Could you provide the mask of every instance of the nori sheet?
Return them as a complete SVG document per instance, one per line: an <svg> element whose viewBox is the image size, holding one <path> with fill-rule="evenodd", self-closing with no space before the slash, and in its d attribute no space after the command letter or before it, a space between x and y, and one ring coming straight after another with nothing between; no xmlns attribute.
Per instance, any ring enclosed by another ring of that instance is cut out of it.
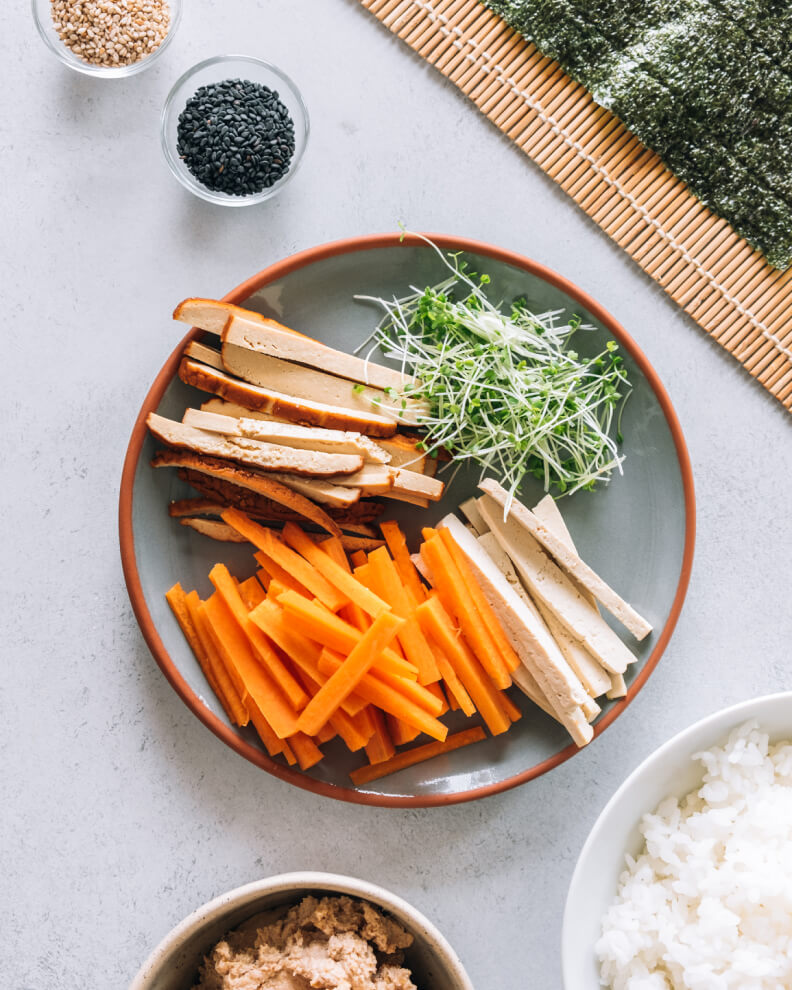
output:
<svg viewBox="0 0 792 990"><path fill-rule="evenodd" d="M716 212L728 220L743 237L760 250L774 266L785 270L792 262L792 13L788 0L783 4L775 0L576 0L485 0L486 4L586 86L598 102L612 111Z"/></svg>

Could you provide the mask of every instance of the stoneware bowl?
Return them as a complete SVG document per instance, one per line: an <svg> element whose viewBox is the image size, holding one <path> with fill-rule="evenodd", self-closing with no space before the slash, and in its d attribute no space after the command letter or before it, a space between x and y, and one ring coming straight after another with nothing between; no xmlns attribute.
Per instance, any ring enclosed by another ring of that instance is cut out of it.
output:
<svg viewBox="0 0 792 990"><path fill-rule="evenodd" d="M267 878L235 889L216 898L198 909L173 929L153 951L131 983L129 990L190 990L194 985L202 958L224 934L260 912L296 903L305 896L346 895L367 901L384 910L414 936L414 943L405 953L405 965L412 970L414 982L419 986L436 990L474 990L472 985L457 955L443 936L431 922L401 898L376 885L350 877L325 873L295 872Z"/></svg>
<svg viewBox="0 0 792 990"><path fill-rule="evenodd" d="M218 704L163 597L176 581L206 597L210 594L209 569L221 558L240 580L253 573L255 566L249 545L218 544L169 518L168 503L193 492L171 469L152 470L149 463L157 448L145 427L146 414L152 411L180 420L186 407L201 404L208 396L184 385L177 376L181 352L196 331L177 344L181 329L173 325L173 350L147 395L133 431L123 473L120 501L120 536L122 559L132 605L152 653L176 691L202 721L234 749L266 770L301 787L339 799L387 806L431 806L483 797L524 782L559 765L577 752L565 730L512 689L511 696L526 714L507 733L404 770L356 790L347 774L365 760L334 739L325 748L326 757L305 774L266 755L252 729L233 728ZM622 327L588 295L549 269L514 253L457 237L430 235L446 251L460 252L473 271L489 274L491 297L508 302L522 295L537 313L564 308L595 328L574 337L577 351L596 355L613 337L619 342L633 388L623 419L625 472L595 492L581 492L563 500L562 511L583 558L651 622L654 631L641 642L628 640L638 660L627 671L627 699L604 703L594 731L599 734L618 717L648 679L669 640L685 596L693 554L695 516L692 475L682 432L667 394L649 362ZM373 304L354 300L357 292L382 297L403 296L408 285L434 285L448 273L433 249L415 238L395 234L348 239L305 251L265 269L227 294L227 300L264 313L335 347L351 352L368 337L380 315ZM476 492L479 470L458 471L442 500L422 510L398 502L386 514L399 520L415 550L422 526L431 526ZM533 477L524 483L523 497L533 505L544 493ZM445 717L452 731L462 727L454 713Z"/></svg>
<svg viewBox="0 0 792 990"><path fill-rule="evenodd" d="M598 965L593 948L601 933L601 919L616 895L619 877L625 866L625 855L637 856L644 844L638 827L644 814L653 811L666 796L681 797L700 786L703 776L702 764L692 759L695 753L724 744L731 730L754 718L769 735L771 743L792 738L792 691L749 700L710 715L684 730L659 748L632 773L612 797L597 820L582 850L572 878L564 913L562 937L562 965L565 990L596 990L600 987Z"/></svg>

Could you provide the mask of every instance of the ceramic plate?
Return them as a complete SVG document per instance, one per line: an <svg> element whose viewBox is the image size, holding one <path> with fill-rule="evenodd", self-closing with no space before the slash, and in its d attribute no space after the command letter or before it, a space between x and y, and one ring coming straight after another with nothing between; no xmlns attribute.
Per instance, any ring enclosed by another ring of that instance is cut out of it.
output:
<svg viewBox="0 0 792 990"><path fill-rule="evenodd" d="M179 420L185 408L208 398L175 378L180 355L192 332L174 350L152 386L134 428L124 468L120 502L120 534L123 565L133 608L155 659L181 698L212 731L243 756L275 775L307 789L344 800L383 805L428 806L474 799L517 785L555 767L577 752L563 729L511 689L526 715L508 733L404 771L358 790L351 787L347 772L362 761L336 740L326 747L327 758L305 774L267 756L252 729L233 728L214 698L165 601L164 593L176 580L205 597L212 591L206 574L222 558L240 579L253 572L250 547L218 544L172 521L166 512L169 501L188 496L191 491L171 470L152 470L148 464L157 447L144 428L150 410ZM463 252L473 269L490 275L490 298L508 301L522 295L536 312L565 308L596 328L575 338L580 353L597 353L611 336L620 341L633 390L623 417L625 473L594 493L580 493L561 501L562 512L583 558L651 622L655 631L641 643L628 643L639 659L628 674L629 694L620 703L606 703L595 728L598 735L616 718L644 684L666 646L683 603L692 560L695 522L692 474L680 426L667 395L651 365L624 330L596 302L560 276L531 260L487 245L451 237L430 235L443 249ZM228 294L227 300L257 310L339 349L352 350L367 337L380 314L372 305L354 301L355 294L383 296L404 295L410 285L425 287L446 275L434 251L414 240L385 235L336 242L295 255L255 275ZM406 505L389 513L401 521L414 547L422 525L431 525L475 492L478 473L459 471L442 501L423 511ZM525 484L523 500L533 505L543 494L538 482Z"/></svg>

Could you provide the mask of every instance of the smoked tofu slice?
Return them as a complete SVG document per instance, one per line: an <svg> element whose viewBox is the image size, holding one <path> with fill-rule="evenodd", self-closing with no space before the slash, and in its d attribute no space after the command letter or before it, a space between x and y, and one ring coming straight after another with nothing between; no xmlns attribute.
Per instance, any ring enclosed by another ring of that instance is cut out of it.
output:
<svg viewBox="0 0 792 990"><path fill-rule="evenodd" d="M516 652L556 714L579 746L585 745L594 735L581 708L590 701L580 682L567 663L538 613L519 597L485 550L455 515L449 515L440 521L439 526L446 526L468 560L480 585Z"/></svg>
<svg viewBox="0 0 792 990"><path fill-rule="evenodd" d="M227 302L200 298L189 298L180 303L176 308L172 318L220 336L231 314L236 314L254 322L268 323L296 336L303 336L263 315Z"/></svg>
<svg viewBox="0 0 792 990"><path fill-rule="evenodd" d="M602 579L562 540L544 526L530 510L515 499L511 498L504 488L494 479L486 479L478 486L504 510L508 508L509 518L514 520L548 552L562 568L586 589L640 641L651 632L652 626L642 617Z"/></svg>
<svg viewBox="0 0 792 990"><path fill-rule="evenodd" d="M188 517L179 519L180 524L218 541L234 543L246 543L247 539L224 522L201 518Z"/></svg>
<svg viewBox="0 0 792 990"><path fill-rule="evenodd" d="M379 389L393 389L400 394L406 386L414 384L414 380L400 372L334 349L309 338L296 335L273 323L253 320L237 313L232 313L222 333L223 344L232 344L259 353L319 369L330 374Z"/></svg>
<svg viewBox="0 0 792 990"><path fill-rule="evenodd" d="M333 454L305 450L239 437L229 437L188 426L165 418L151 412L147 419L148 430L158 439L171 448L191 451L202 455L231 461L260 470L321 477L352 475L361 469L363 462L361 455Z"/></svg>
<svg viewBox="0 0 792 990"><path fill-rule="evenodd" d="M374 436L389 436L396 432L397 422L375 413L355 412L307 399L303 399L244 382L216 369L189 358L183 358L179 368L179 377L187 384L249 409L269 413L299 424L358 432Z"/></svg>
<svg viewBox="0 0 792 990"><path fill-rule="evenodd" d="M359 455L366 462L385 464L389 462L389 455L377 443L358 433L303 426L289 423L267 422L249 418L231 416L192 409L187 409L181 422L189 426L223 435L241 437L308 450Z"/></svg>
<svg viewBox="0 0 792 990"><path fill-rule="evenodd" d="M347 379L225 341L222 346L222 363L227 371L254 385L276 389L280 392L356 411L379 412L407 425L418 425L429 409L426 404L409 399L394 401L381 389L362 387Z"/></svg>
<svg viewBox="0 0 792 990"><path fill-rule="evenodd" d="M552 612L567 631L585 647L610 673L622 673L635 658L620 638L580 594L569 578L550 558L534 538L510 516L504 523L502 507L486 494L478 503L482 516L499 543L512 561L534 600L538 600Z"/></svg>
<svg viewBox="0 0 792 990"><path fill-rule="evenodd" d="M188 357L207 365L221 372L225 370L220 351L206 345L197 341L190 341L185 348L184 352L184 356Z"/></svg>
<svg viewBox="0 0 792 990"><path fill-rule="evenodd" d="M350 506L358 502L361 496L361 490L357 488L346 487L340 484L335 484L330 481L322 481L285 473L280 473L271 476L276 480L296 492L314 501L330 506L341 508Z"/></svg>

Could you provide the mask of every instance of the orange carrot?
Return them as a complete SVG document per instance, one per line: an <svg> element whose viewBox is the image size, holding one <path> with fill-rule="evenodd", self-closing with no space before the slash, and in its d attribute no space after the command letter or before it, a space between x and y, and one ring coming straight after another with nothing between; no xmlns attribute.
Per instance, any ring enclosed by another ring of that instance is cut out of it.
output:
<svg viewBox="0 0 792 990"><path fill-rule="evenodd" d="M250 719L270 756L274 756L283 752L283 748L284 740L279 739L270 726L253 700L248 698L248 707L250 715Z"/></svg>
<svg viewBox="0 0 792 990"><path fill-rule="evenodd" d="M391 715L386 715L386 723L393 742L398 746L412 742L421 734L420 730L413 727Z"/></svg>
<svg viewBox="0 0 792 990"><path fill-rule="evenodd" d="M288 547L272 531L253 522L243 513L235 509L225 509L221 514L222 519L243 535L270 559L276 563L332 610L335 611L349 600L334 587L307 561Z"/></svg>
<svg viewBox="0 0 792 990"><path fill-rule="evenodd" d="M321 550L300 527L290 522L283 527L283 539L308 562L344 597L344 601L352 601L359 605L365 612L375 618L384 612L389 611L391 607L389 603L381 599L359 583L348 571L333 560L330 555Z"/></svg>
<svg viewBox="0 0 792 990"><path fill-rule="evenodd" d="M414 608L397 570L386 548L382 547L369 553L369 564L371 579L378 594L389 602L395 614L407 620L398 637L406 656L417 668L419 684L429 684L438 680L440 676L433 653L413 615Z"/></svg>
<svg viewBox="0 0 792 990"><path fill-rule="evenodd" d="M262 601L266 596L261 584L255 576L254 576L238 584L239 593L246 608L249 611Z"/></svg>
<svg viewBox="0 0 792 990"><path fill-rule="evenodd" d="M258 606L250 615L251 620L271 639L273 643L285 653L296 667L307 675L319 686L324 684L328 676L319 670L319 662L322 650L315 642L295 631L289 624L281 608L274 601L267 601ZM354 693L346 699L342 707L347 714L353 717L368 703Z"/></svg>
<svg viewBox="0 0 792 990"><path fill-rule="evenodd" d="M395 748L387 730L384 714L372 705L369 709L375 729L374 733L365 748L367 757L370 764L381 763L391 758L395 753Z"/></svg>
<svg viewBox="0 0 792 990"><path fill-rule="evenodd" d="M315 737L316 744L321 746L337 737L338 734L333 727L331 722L328 722Z"/></svg>
<svg viewBox="0 0 792 990"><path fill-rule="evenodd" d="M518 721L522 716L522 712L512 700L504 693L502 693L499 698L500 703L512 723Z"/></svg>
<svg viewBox="0 0 792 990"><path fill-rule="evenodd" d="M225 565L216 563L209 575L210 580L219 593L250 644L256 657L266 668L292 707L298 712L304 708L309 699L306 693L271 646L265 635L249 617L246 607Z"/></svg>
<svg viewBox="0 0 792 990"><path fill-rule="evenodd" d="M520 660L508 639L500 621L486 597L474 573L467 556L453 537L452 533L445 527L440 527L439 534L458 570L475 606L500 654L509 673L520 667Z"/></svg>
<svg viewBox="0 0 792 990"><path fill-rule="evenodd" d="M227 668L235 671L239 681L244 685L245 693L251 697L279 738L289 737L296 732L297 715L281 694L269 672L257 660L245 634L239 626L225 601L218 593L211 596L203 606L203 612L209 623L220 653Z"/></svg>
<svg viewBox="0 0 792 990"><path fill-rule="evenodd" d="M400 770L482 740L487 737L481 727L474 727L451 735L443 742L429 743L395 755L388 760L369 766L364 766L351 772L350 776L355 786L361 786Z"/></svg>
<svg viewBox="0 0 792 990"><path fill-rule="evenodd" d="M370 674L396 690L406 698L433 716L438 717L443 711L443 702L430 690L431 686L422 686L416 682L375 667Z"/></svg>
<svg viewBox="0 0 792 990"><path fill-rule="evenodd" d="M393 521L380 522L380 528L389 550L394 559L396 567L404 584L408 588L416 605L425 599L425 589L420 576L410 556L405 537L397 522Z"/></svg>
<svg viewBox="0 0 792 990"><path fill-rule="evenodd" d="M442 706L439 714L442 715L449 711L449 705L445 694L441 685L437 682L425 686L427 690L438 699Z"/></svg>
<svg viewBox="0 0 792 990"><path fill-rule="evenodd" d="M313 597L312 593L295 579L291 574L273 560L269 558L261 551L257 551L254 555L262 569L258 573L260 581L262 578L262 570L267 576L266 584L262 579L262 583L268 591L270 580L276 579L287 588L294 590L307 597Z"/></svg>
<svg viewBox="0 0 792 990"><path fill-rule="evenodd" d="M259 567L256 573L256 576L262 587L265 592L268 590L272 578L269 572L264 567Z"/></svg>
<svg viewBox="0 0 792 990"><path fill-rule="evenodd" d="M217 647L208 621L204 613L204 605L195 592L187 597L187 604L197 633L214 672L220 691L219 698L232 722L242 727L246 726L250 720L248 710L228 671Z"/></svg>
<svg viewBox="0 0 792 990"><path fill-rule="evenodd" d="M432 575L432 579L444 606L456 620L475 655L496 686L503 690L511 685L510 674L470 596L462 578L441 538L435 534L422 544L421 555L426 561Z"/></svg>
<svg viewBox="0 0 792 990"><path fill-rule="evenodd" d="M407 698L398 690L373 675L362 677L357 687L357 693L367 701L386 712L395 716L436 739L445 740L448 728L414 702ZM324 648L320 660L320 669L333 673L342 665L343 658ZM406 682L412 684L416 682Z"/></svg>
<svg viewBox="0 0 792 990"><path fill-rule="evenodd" d="M351 564L355 567L365 565L367 561L367 557L365 551L359 550L351 553L349 557Z"/></svg>
<svg viewBox="0 0 792 990"><path fill-rule="evenodd" d="M338 537L329 537L320 541L318 545L325 552L340 566L349 573L351 573L351 568L345 550L341 541Z"/></svg>
<svg viewBox="0 0 792 990"><path fill-rule="evenodd" d="M499 701L499 694L474 655L460 636L438 598L432 594L416 611L425 633L434 639L446 655L455 672L481 714L493 735L505 732L511 724Z"/></svg>
<svg viewBox="0 0 792 990"><path fill-rule="evenodd" d="M202 645L190 614L187 602L187 596L179 583L177 583L164 594L182 631L212 690L221 702L230 718L230 713L223 698L213 669L208 656ZM198 592L191 592L197 597Z"/></svg>
<svg viewBox="0 0 792 990"><path fill-rule="evenodd" d="M278 596L277 601L296 622L296 628L312 639L344 654L348 653L357 646L365 634L315 601L310 601L293 592L287 591ZM382 655L375 658L376 667L410 679L416 678L417 670L412 664L400 658L391 650L383 650Z"/></svg>
<svg viewBox="0 0 792 990"><path fill-rule="evenodd" d="M311 735L317 731L337 709L345 698L356 689L359 683L382 652L394 637L404 621L388 611L378 616L337 670L310 701L298 719L298 730Z"/></svg>
<svg viewBox="0 0 792 990"><path fill-rule="evenodd" d="M366 743L370 735L360 729L356 721L340 706L315 736L316 742L325 741L337 735L340 736L350 751L355 752L362 748ZM311 696L316 694L325 680L316 681L303 671L299 671L301 681ZM366 706L361 711L365 710L370 706Z"/></svg>
<svg viewBox="0 0 792 990"><path fill-rule="evenodd" d="M301 770L306 771L323 759L324 755L313 740L307 735L299 732L291 737L289 741L299 764Z"/></svg>
<svg viewBox="0 0 792 990"><path fill-rule="evenodd" d="M468 693L465 689L447 657L440 648L436 646L435 655L443 680L446 685L449 697L449 702L453 704L454 699L458 707L470 718L477 711Z"/></svg>

